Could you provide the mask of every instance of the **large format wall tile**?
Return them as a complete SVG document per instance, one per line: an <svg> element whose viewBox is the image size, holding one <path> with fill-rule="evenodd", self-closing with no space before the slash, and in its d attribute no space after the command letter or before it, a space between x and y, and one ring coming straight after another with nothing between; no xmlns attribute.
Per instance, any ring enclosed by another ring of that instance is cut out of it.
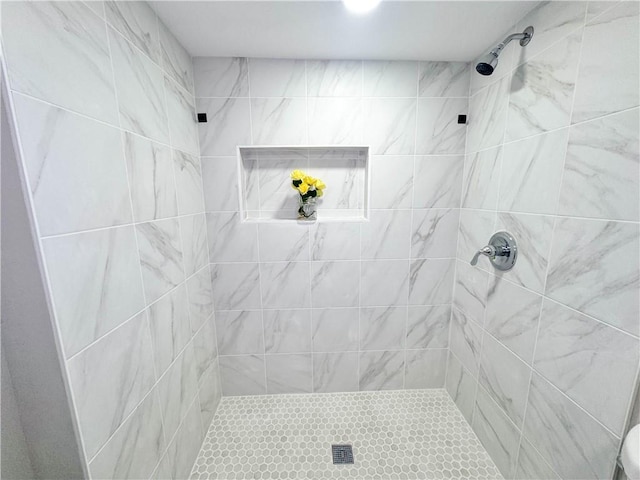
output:
<svg viewBox="0 0 640 480"><path fill-rule="evenodd" d="M465 150L466 130L466 124L458 124L458 114L466 115L468 108L468 98L420 98L417 105L417 125L416 154L463 154Z"/></svg>
<svg viewBox="0 0 640 480"><path fill-rule="evenodd" d="M312 334L313 352L359 351L359 309L355 308L348 308L340 309L333 308L329 309L312 309Z"/></svg>
<svg viewBox="0 0 640 480"><path fill-rule="evenodd" d="M464 163L464 156L446 155L448 156L416 156L413 183L413 200L412 207L417 208L456 208L460 206L460 202Z"/></svg>
<svg viewBox="0 0 640 480"><path fill-rule="evenodd" d="M473 376L477 376L479 365L482 336L482 330L480 326L475 323L454 307L451 320L450 347L451 351L457 358L465 369L469 371Z"/></svg>
<svg viewBox="0 0 640 480"><path fill-rule="evenodd" d="M179 218L179 222L182 240L182 248L184 263L185 274L187 278L189 277L208 264L209 260L207 252L207 231L205 214L185 216Z"/></svg>
<svg viewBox="0 0 640 480"><path fill-rule="evenodd" d="M306 118L306 100L296 98L252 98L251 103L251 123L253 143L259 145L303 145L307 143Z"/></svg>
<svg viewBox="0 0 640 480"><path fill-rule="evenodd" d="M360 352L360 359L359 384L361 390L396 390L403 387L404 367L404 356L402 351L383 351L381 352Z"/></svg>
<svg viewBox="0 0 640 480"><path fill-rule="evenodd" d="M469 99L469 120L467 146L466 151L469 153L496 146L502 143L504 136L508 106L510 79L505 77L478 92Z"/></svg>
<svg viewBox="0 0 640 480"><path fill-rule="evenodd" d="M302 97L306 95L305 72L306 68L304 60L265 59L253 58L249 60L249 66L251 81L251 95L255 97ZM237 69L239 75L240 69L239 60L236 59L236 64L231 64ZM203 59L196 59L195 64L203 61ZM242 93L242 89L238 87L238 93ZM243 88L244 83L240 82ZM236 78L241 79L240 75ZM238 85L238 81L234 84Z"/></svg>
<svg viewBox="0 0 640 480"><path fill-rule="evenodd" d="M294 310L268 310L263 313L264 331L265 353L272 354L310 352L312 351L311 341L312 337L311 328L311 310Z"/></svg>
<svg viewBox="0 0 640 480"><path fill-rule="evenodd" d="M411 208L412 204L412 200L414 169L414 156L374 156L370 158L371 192L371 207L374 209L400 209Z"/></svg>
<svg viewBox="0 0 640 480"><path fill-rule="evenodd" d="M112 124L117 125L118 117L115 90L105 25L86 5L80 2L10 2L2 5L2 23L4 50L8 66L11 88L46 101Z"/></svg>
<svg viewBox="0 0 640 480"><path fill-rule="evenodd" d="M313 355L313 379L314 383L313 388L313 392L345 392L358 390L358 352L342 352L340 353L317 353Z"/></svg>
<svg viewBox="0 0 640 480"><path fill-rule="evenodd" d="M117 91L118 104L120 116L120 123L123 128L164 143L169 143L169 133L163 79L163 75L161 69L113 29L109 29L109 38L113 60L114 75Z"/></svg>
<svg viewBox="0 0 640 480"><path fill-rule="evenodd" d="M445 380L448 349L427 349L425 350L406 350L404 389L418 388L444 388Z"/></svg>
<svg viewBox="0 0 640 480"><path fill-rule="evenodd" d="M189 54L176 39L166 26L159 20L159 35L163 69L180 85L192 95L194 88L192 59Z"/></svg>
<svg viewBox="0 0 640 480"><path fill-rule="evenodd" d="M178 86L174 81L167 77L164 77L164 84L166 99L170 138L173 147L190 153L194 155L199 155L198 133L196 121L194 98L187 92Z"/></svg>
<svg viewBox="0 0 640 480"><path fill-rule="evenodd" d="M264 308L305 308L310 307L310 266L309 262L280 262L276 263L261 263L260 268L262 299L262 304ZM353 291L347 294L353 295Z"/></svg>
<svg viewBox="0 0 640 480"><path fill-rule="evenodd" d="M223 58L196 57L193 61L195 80L195 95L199 97L247 97L249 92L248 75L248 66L247 59L237 57Z"/></svg>
<svg viewBox="0 0 640 480"><path fill-rule="evenodd" d="M408 300L409 268L409 262L406 260L375 260L361 262L361 306L381 306L406 305ZM385 283L380 281L381 277L385 279Z"/></svg>
<svg viewBox="0 0 640 480"><path fill-rule="evenodd" d="M405 258L409 258L409 244L407 240L409 238L411 227L411 211L407 210L373 210L370 214L370 221L361 225L361 237L362 259L382 259Z"/></svg>
<svg viewBox="0 0 640 480"><path fill-rule="evenodd" d="M407 61L365 61L363 64L363 90L362 95L365 97L411 97L416 95L417 81L417 71L418 63Z"/></svg>
<svg viewBox="0 0 640 480"><path fill-rule="evenodd" d="M452 299L455 268L455 259L416 259L411 261L410 266L409 289L409 305L438 305L451 303Z"/></svg>
<svg viewBox="0 0 640 480"><path fill-rule="evenodd" d="M412 221L411 252L411 258L449 258L455 255L457 231L459 220L459 210L455 209L440 209L420 210L414 209Z"/></svg>
<svg viewBox="0 0 640 480"><path fill-rule="evenodd" d="M206 215L207 223L209 246L209 256L212 262L245 262L258 260L258 244L257 225L248 223L241 223L239 213L224 212L226 213L211 213Z"/></svg>
<svg viewBox="0 0 640 480"><path fill-rule="evenodd" d="M258 311L224 311L222 312L217 312L215 320L218 344L218 350L221 355L264 354L264 339L262 313Z"/></svg>
<svg viewBox="0 0 640 480"><path fill-rule="evenodd" d="M228 157L201 157L201 164L202 176L204 188L205 208L206 212L231 211L237 211L239 207L237 160L235 157L226 156Z"/></svg>
<svg viewBox="0 0 640 480"><path fill-rule="evenodd" d="M462 200L460 205L465 208L469 208L495 210L497 205L500 181L500 175L503 147L497 147L465 156Z"/></svg>
<svg viewBox="0 0 640 480"><path fill-rule="evenodd" d="M191 328L192 333L195 333L201 326L212 314L214 310L212 291L211 276L209 268L204 268L188 279L186 283L187 287L189 304L189 312Z"/></svg>
<svg viewBox="0 0 640 480"><path fill-rule="evenodd" d="M419 67L419 76L418 97L467 97L469 93L470 69L468 63L460 62L420 62Z"/></svg>
<svg viewBox="0 0 640 480"><path fill-rule="evenodd" d="M65 353L68 358L141 310L145 306L135 236L132 226L116 228L65 236L50 238L43 241L44 254L55 307L56 318L60 328Z"/></svg>
<svg viewBox="0 0 640 480"><path fill-rule="evenodd" d="M515 479L520 480L534 480L538 479L559 480L560 478L553 470L526 438L522 438L519 452L517 469L515 475Z"/></svg>
<svg viewBox="0 0 640 480"><path fill-rule="evenodd" d="M155 13L149 4L145 2L126 2L120 1L108 0L104 3L107 21L126 38L156 63L160 65L160 48L158 26L158 20Z"/></svg>
<svg viewBox="0 0 640 480"><path fill-rule="evenodd" d="M236 146L241 145L249 145L251 141L251 127L250 104L249 99L221 98L196 98L196 112L207 114L207 123L198 125L201 156L237 155Z"/></svg>
<svg viewBox="0 0 640 480"><path fill-rule="evenodd" d="M313 262L311 265L311 302L314 308L335 307L355 307L359 305L360 275L360 266L358 262L352 261L345 262L339 261L329 261L325 262Z"/></svg>
<svg viewBox="0 0 640 480"><path fill-rule="evenodd" d="M67 364L85 450L90 459L100 448L141 401L155 382L152 347L148 327L147 316L144 311L72 359Z"/></svg>
<svg viewBox="0 0 640 480"><path fill-rule="evenodd" d="M261 308L260 281L260 276L259 265L256 263L240 263L238 264L213 264L211 268L211 277L214 300L215 310L246 309L250 309Z"/></svg>
<svg viewBox="0 0 640 480"><path fill-rule="evenodd" d="M448 305L440 305L436 306L410 306L408 310L408 314L406 334L406 348L411 349L424 349L428 348L432 349L447 348L448 346L449 329L451 313L451 307Z"/></svg>
<svg viewBox="0 0 640 480"><path fill-rule="evenodd" d="M220 365L221 379L223 395L233 396L236 395L243 395L266 394L266 388L265 365L263 355L250 355L246 356L220 356Z"/></svg>
<svg viewBox="0 0 640 480"><path fill-rule="evenodd" d="M310 353L305 354L265 355L266 371L267 393L271 394L286 393L311 393L312 389L312 358Z"/></svg>
<svg viewBox="0 0 640 480"><path fill-rule="evenodd" d="M445 384L445 388L469 424L471 425L477 388L476 380L462 365L450 349L448 356L448 363Z"/></svg>
<svg viewBox="0 0 640 480"><path fill-rule="evenodd" d="M196 399L187 412L181 425L168 448L168 452L170 456L172 468L170 472L170 477L164 478L187 478L198 454L200 448L205 434L202 427L199 405Z"/></svg>
<svg viewBox="0 0 640 480"><path fill-rule="evenodd" d="M264 223L258 225L258 237L260 256L260 260L264 262L277 261L304 261L309 260L309 229L307 225L289 224L274 224Z"/></svg>
<svg viewBox="0 0 640 480"><path fill-rule="evenodd" d="M326 97L337 96L335 97L360 96L362 93L362 61L324 60L316 60L314 61L307 61L307 95L310 97Z"/></svg>
<svg viewBox="0 0 640 480"><path fill-rule="evenodd" d="M132 222L131 205L128 198L127 175L120 134L116 129L69 112L14 93L14 98L28 181L33 200L40 232L44 236L123 224Z"/></svg>
<svg viewBox="0 0 640 480"><path fill-rule="evenodd" d="M399 155L414 154L415 141L416 100L411 98L407 99L386 98L380 99L374 99L363 100L364 120L364 143L371 146L371 153L381 155L395 154Z"/></svg>
<svg viewBox="0 0 640 480"><path fill-rule="evenodd" d="M367 308L361 309L360 316L360 351L379 350L400 350L404 348L407 319L407 307L380 307L378 308Z"/></svg>
<svg viewBox="0 0 640 480"><path fill-rule="evenodd" d="M577 80L572 122L575 123L640 105L640 93L638 86L640 63L640 43L639 6L638 2L620 2L618 5L595 19L585 27L583 41L583 51ZM626 48L619 48L624 44Z"/></svg>
<svg viewBox="0 0 640 480"><path fill-rule="evenodd" d="M363 126L362 103L360 98L308 98L307 103L308 132L309 136L308 141L309 145L358 145L362 143Z"/></svg>
<svg viewBox="0 0 640 480"><path fill-rule="evenodd" d="M317 223L311 226L311 252L312 260L339 260L360 259L360 224L351 222L339 223L335 223Z"/></svg>

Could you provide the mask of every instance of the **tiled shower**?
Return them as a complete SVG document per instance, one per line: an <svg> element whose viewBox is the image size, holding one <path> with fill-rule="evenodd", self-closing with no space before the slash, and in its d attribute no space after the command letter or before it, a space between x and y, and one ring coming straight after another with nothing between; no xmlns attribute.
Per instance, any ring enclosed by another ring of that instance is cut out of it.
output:
<svg viewBox="0 0 640 480"><path fill-rule="evenodd" d="M329 453L311 449L283 470L258 462L260 429L289 432L270 449L279 453L297 434L302 442L354 442L356 464L378 461L374 437L392 436L455 456L443 471L418 468L435 461L428 452L414 452L415 469L398 467L384 454L385 465L337 472L344 478L434 478L445 470L455 478L588 479L623 478L616 462L637 396L640 338L640 5L637 1L542 2L494 40L533 24L536 34L527 47L507 46L492 76L478 75L474 62L192 57L151 6L143 2L2 2L3 122L3 230L3 401L6 355L28 458L20 478L334 478L337 466L320 464ZM50 331L48 362L58 380L58 435L25 419L27 401L37 390L27 375L45 354L23 349L35 333L16 328L22 315L37 316L6 304L5 284L11 295L42 296L39 316ZM296 200L288 182L290 170L307 167L323 178L328 187L316 222L295 221ZM474 268L468 261L497 231L508 231L518 240L518 260L512 271L499 272L483 257ZM48 438L67 446L66 460L55 463L48 454ZM37 289L8 275L29 267ZM370 414L380 424L343 431L340 422L367 422ZM254 463L239 455L228 470L215 470L238 451L251 451ZM17 257L33 259L5 268L5 247ZM240 149L264 149L256 160L239 158ZM9 456L20 457L3 439L3 477ZM366 152L366 160L344 160L353 147ZM4 237L9 220L24 236ZM325 426L304 419L308 412L327 421ZM286 430L297 421L304 432ZM428 425L442 429L429 438ZM385 452L398 443L381 444Z"/></svg>

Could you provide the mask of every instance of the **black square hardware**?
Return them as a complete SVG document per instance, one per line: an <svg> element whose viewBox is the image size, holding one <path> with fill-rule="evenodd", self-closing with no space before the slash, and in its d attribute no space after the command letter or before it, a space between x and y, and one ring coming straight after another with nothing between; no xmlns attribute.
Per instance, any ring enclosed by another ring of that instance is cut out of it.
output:
<svg viewBox="0 0 640 480"><path fill-rule="evenodd" d="M197 119L199 123L206 123L207 121L207 114L205 113L198 113L197 115Z"/></svg>
<svg viewBox="0 0 640 480"><path fill-rule="evenodd" d="M353 456L352 445L332 445L332 452L333 464L354 464L354 460Z"/></svg>
<svg viewBox="0 0 640 480"><path fill-rule="evenodd" d="M467 116L465 115L458 115L458 124L466 124L467 120Z"/></svg>

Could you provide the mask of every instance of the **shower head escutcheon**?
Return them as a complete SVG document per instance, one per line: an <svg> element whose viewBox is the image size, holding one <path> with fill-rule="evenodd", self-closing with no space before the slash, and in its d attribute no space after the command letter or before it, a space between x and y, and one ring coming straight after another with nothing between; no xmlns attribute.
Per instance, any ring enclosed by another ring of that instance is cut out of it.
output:
<svg viewBox="0 0 640 480"><path fill-rule="evenodd" d="M476 66L476 70L479 74L487 76L492 74L498 63L498 57L507 44L514 40L519 40L520 45L524 47L531 41L534 33L534 29L532 26L528 26L522 33L518 33L512 34L507 37L487 54L482 57Z"/></svg>

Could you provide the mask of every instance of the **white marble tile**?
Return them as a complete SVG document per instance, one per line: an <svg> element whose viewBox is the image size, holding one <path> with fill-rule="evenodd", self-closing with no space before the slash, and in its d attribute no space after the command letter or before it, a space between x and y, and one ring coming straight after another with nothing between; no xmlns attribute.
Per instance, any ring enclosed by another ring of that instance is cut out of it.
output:
<svg viewBox="0 0 640 480"><path fill-rule="evenodd" d="M195 107L195 101L192 95L188 93L180 87L169 77L165 77L164 81L170 137L172 146L177 149L188 152L194 155L199 155L198 125L196 120Z"/></svg>
<svg viewBox="0 0 640 480"><path fill-rule="evenodd" d="M262 298L262 303L264 308L305 308L310 307L310 267L309 262L280 262L276 263L261 263L260 267Z"/></svg>
<svg viewBox="0 0 640 480"><path fill-rule="evenodd" d="M161 52L163 70L167 73L181 86L191 94L194 90L194 77L192 60L190 55L178 41L167 27L159 20L159 33Z"/></svg>
<svg viewBox="0 0 640 480"><path fill-rule="evenodd" d="M56 317L60 330L65 354L68 358L145 307L135 236L132 226L117 228L52 238L43 240L43 248L55 309Z"/></svg>
<svg viewBox="0 0 640 480"><path fill-rule="evenodd" d="M474 431L502 474L506 478L512 478L515 470L520 436L520 432L508 418L491 399L482 388L479 388L477 395L472 425Z"/></svg>
<svg viewBox="0 0 640 480"><path fill-rule="evenodd" d="M414 156L373 156L370 160L370 174L371 208L376 209L396 209L411 208L412 203L414 160ZM419 186L424 190L425 186Z"/></svg>
<svg viewBox="0 0 640 480"><path fill-rule="evenodd" d="M509 98L510 78L507 76L493 83L472 96L469 101L469 109L466 151L470 153L502 144L504 137Z"/></svg>
<svg viewBox="0 0 640 480"><path fill-rule="evenodd" d="M479 383L490 397L502 408L516 427L521 428L523 423L531 374L531 368L512 353L499 342L489 335L484 335L479 374Z"/></svg>
<svg viewBox="0 0 640 480"><path fill-rule="evenodd" d="M455 259L413 259L410 264L409 293L409 305L437 305L450 303L452 299L455 268Z"/></svg>
<svg viewBox="0 0 640 480"><path fill-rule="evenodd" d="M262 145L303 145L307 143L306 119L306 100L298 98L251 98L251 117L253 144Z"/></svg>
<svg viewBox="0 0 640 480"><path fill-rule="evenodd" d="M360 98L319 98L309 97L307 101L307 123L309 144L314 145L358 145L362 143L363 129L363 121L362 102Z"/></svg>
<svg viewBox="0 0 640 480"><path fill-rule="evenodd" d="M584 28L583 52L578 73L572 119L573 123L584 121L639 105L640 101L640 92L638 87L640 64L640 47L639 4L633 2L619 2L616 7L596 18ZM621 49L620 44L627 45Z"/></svg>
<svg viewBox="0 0 640 480"><path fill-rule="evenodd" d="M439 388L444 388L447 362L447 349L428 349L426 350L409 350L406 352L405 367L405 383L404 388L408 389Z"/></svg>
<svg viewBox="0 0 640 480"><path fill-rule="evenodd" d="M411 258L446 258L455 256L456 246L456 242L459 220L459 210L455 209L440 209L420 210L414 209L413 212L411 242Z"/></svg>
<svg viewBox="0 0 640 480"><path fill-rule="evenodd" d="M177 219L168 219L144 223L136 225L136 229L142 272L144 289L147 303L151 303L180 283L185 279L184 266L184 261L181 242L179 223Z"/></svg>
<svg viewBox="0 0 640 480"><path fill-rule="evenodd" d="M533 373L525 423L523 432L526 437L556 472L563 478L597 479L610 477L615 463L619 440L571 401L564 396L538 375Z"/></svg>
<svg viewBox="0 0 640 480"><path fill-rule="evenodd" d="M456 275L454 291L453 305L465 313L471 319L480 325L484 324L485 311L487 302L488 286L490 275L486 272L476 267L471 266L465 261L458 260L456 268Z"/></svg>
<svg viewBox="0 0 640 480"><path fill-rule="evenodd" d="M587 9L586 22L588 23L595 18L600 15L615 7L618 3L618 1L602 0L589 0L587 5Z"/></svg>
<svg viewBox="0 0 640 480"><path fill-rule="evenodd" d="M85 5L79 2L11 2L2 5L2 21L4 53L7 62L9 78L12 89L106 122L114 125L118 125L118 114L107 38L104 23Z"/></svg>
<svg viewBox="0 0 640 480"><path fill-rule="evenodd" d="M353 97L362 95L362 61L328 60L311 60L306 62L307 76L307 95L310 97L327 97L332 96Z"/></svg>
<svg viewBox="0 0 640 480"><path fill-rule="evenodd" d="M518 458L518 462L515 477L516 480L537 480L541 479L554 480L559 480L560 478L551 468L537 451L526 438L522 438Z"/></svg>
<svg viewBox="0 0 640 480"><path fill-rule="evenodd" d="M379 306L406 305L408 301L409 267L409 262L406 260L370 260L372 261L361 261L361 306ZM384 282L379 280L384 278Z"/></svg>
<svg viewBox="0 0 640 480"><path fill-rule="evenodd" d="M127 176L120 135L116 129L23 96L15 94L14 99L21 142L29 187L32 195L40 232L43 236L117 225L132 222L132 214L128 196Z"/></svg>
<svg viewBox="0 0 640 480"><path fill-rule="evenodd" d="M629 399L633 393L635 372L638 364L639 340L554 302L545 299L541 317L534 364L537 371L575 401L618 436L623 436Z"/></svg>
<svg viewBox="0 0 640 480"><path fill-rule="evenodd" d="M239 207L238 186L238 173L237 158L228 156L230 157L201 157L201 165L205 205L206 212L229 211L238 211Z"/></svg>
<svg viewBox="0 0 640 480"><path fill-rule="evenodd" d="M277 261L304 261L309 260L309 228L307 225L293 224L272 224L264 223L258 225L258 235L259 241L260 261L264 262Z"/></svg>
<svg viewBox="0 0 640 480"><path fill-rule="evenodd" d="M361 150L357 149L346 149L344 150L328 150L317 152L311 151L309 155L309 174L324 181L327 187L322 198L319 202L320 208L329 209L357 209L362 210L364 206L365 174L366 161Z"/></svg>
<svg viewBox="0 0 640 480"><path fill-rule="evenodd" d="M209 249L209 255L211 262L241 262L258 261L258 242L257 225L254 223L242 223L239 213L233 212L221 212L206 214L207 222Z"/></svg>
<svg viewBox="0 0 640 480"><path fill-rule="evenodd" d="M525 48L519 48L517 64L524 62L551 46L582 27L584 22L587 2L583 1L560 2L546 1L541 3L517 23L516 31L521 32L529 25L534 26L535 30L534 34L535 42L531 41Z"/></svg>
<svg viewBox="0 0 640 480"><path fill-rule="evenodd" d="M305 72L305 60L266 59L252 58L249 61L251 97L303 97L306 95Z"/></svg>
<svg viewBox="0 0 640 480"><path fill-rule="evenodd" d="M513 235L518 245L519 252L517 262L517 268L504 272L494 272L499 276L539 293L543 293L545 278L549 257L554 221L553 217L545 216L499 213L497 218L496 231L507 231Z"/></svg>
<svg viewBox="0 0 640 480"><path fill-rule="evenodd" d="M154 480L172 480L173 463L173 459L170 452L166 452L160 461L156 469L150 478Z"/></svg>
<svg viewBox="0 0 640 480"><path fill-rule="evenodd" d="M312 393L312 358L311 354L285 354L283 355L265 355L266 371L267 393L271 394L294 393Z"/></svg>
<svg viewBox="0 0 640 480"><path fill-rule="evenodd" d="M360 312L360 351L377 350L400 350L404 348L405 340L405 333L407 321L407 307L380 307L376 308L362 308Z"/></svg>
<svg viewBox="0 0 640 480"><path fill-rule="evenodd" d="M150 306L148 310L148 314L157 375L162 375L169 366L177 357L191 337L187 291L183 284Z"/></svg>
<svg viewBox="0 0 640 480"><path fill-rule="evenodd" d="M314 308L335 307L355 307L359 305L360 276L360 264L356 261L322 261L311 263L311 302Z"/></svg>
<svg viewBox="0 0 640 480"><path fill-rule="evenodd" d="M312 309L312 340L314 352L324 352L357 351L359 348L359 310L356 308L333 308L329 309Z"/></svg>
<svg viewBox="0 0 640 480"><path fill-rule="evenodd" d="M490 277L484 327L483 328L527 363L531 364L533 360L533 354L542 300L541 296L513 284L499 277Z"/></svg>
<svg viewBox="0 0 640 480"><path fill-rule="evenodd" d="M263 355L249 355L245 356L222 356L219 358L223 395L227 396L266 394L265 364Z"/></svg>
<svg viewBox="0 0 640 480"><path fill-rule="evenodd" d="M468 115L468 98L419 98L417 105L417 123L416 154L463 154L465 150L466 133L467 129L466 124L458 124L458 114Z"/></svg>
<svg viewBox="0 0 640 480"><path fill-rule="evenodd" d="M177 195L178 211L182 215L204 212L205 208L204 203L202 177L199 157L173 149L172 153L175 175Z"/></svg>
<svg viewBox="0 0 640 480"><path fill-rule="evenodd" d="M547 278L545 294L552 299L634 334L638 335L640 327L637 322L639 301L638 278L639 258L638 225L631 224L566 218L556 222Z"/></svg>
<svg viewBox="0 0 640 480"><path fill-rule="evenodd" d="M511 141L567 126L570 122L570 118L577 71L581 48L582 31L580 30L557 43L554 47L530 59L515 70L511 81L506 140Z"/></svg>
<svg viewBox="0 0 640 480"><path fill-rule="evenodd" d="M198 97L249 97L248 63L246 58L236 57L221 58L209 57L194 57L193 64L195 80L195 95ZM253 96L258 96L255 92Z"/></svg>
<svg viewBox="0 0 640 480"><path fill-rule="evenodd" d="M260 285L260 275L259 268L257 263L243 263L241 264L213 264L211 268L211 275L215 310L248 309L261 308Z"/></svg>
<svg viewBox="0 0 640 480"><path fill-rule="evenodd" d="M223 98L196 98L196 112L207 114L207 123L199 123L198 126L201 155L206 156L229 156L238 154L236 150L238 145L249 145L251 141L251 120L249 99Z"/></svg>
<svg viewBox="0 0 640 480"><path fill-rule="evenodd" d="M148 327L146 313L143 312L67 362L70 383L86 454L92 458L144 397L155 382L152 347Z"/></svg>
<svg viewBox="0 0 640 480"><path fill-rule="evenodd" d="M499 196L499 210L533 213L555 214L560 190L569 129L563 129L558 131L548 133L505 145L502 166Z"/></svg>
<svg viewBox="0 0 640 480"><path fill-rule="evenodd" d="M311 252L312 260L337 260L360 259L360 223L344 223L316 223L310 227L311 243L312 241Z"/></svg>
<svg viewBox="0 0 640 480"><path fill-rule="evenodd" d="M464 161L464 156L415 156L415 168L413 180L413 208L456 208L460 206ZM376 195L374 190L371 195Z"/></svg>
<svg viewBox="0 0 640 480"><path fill-rule="evenodd" d="M266 354L299 353L312 352L311 339L312 335L311 322L311 311L307 309L303 310L291 309L293 310L265 310L263 314L265 350Z"/></svg>
<svg viewBox="0 0 640 480"><path fill-rule="evenodd" d="M216 313L215 323L217 332L218 350L221 355L264 354L264 342L262 316L262 311L254 310L256 311L224 311Z"/></svg>
<svg viewBox="0 0 640 480"><path fill-rule="evenodd" d="M208 430L222 398L222 390L220 376L220 372L217 358L205 373L202 378L199 392L198 393L203 428L205 432Z"/></svg>
<svg viewBox="0 0 640 480"><path fill-rule="evenodd" d="M445 385L447 391L469 424L471 424L474 408L477 385L475 378L467 371L463 367L459 360L450 351L448 355L448 365L446 374Z"/></svg>
<svg viewBox="0 0 640 480"><path fill-rule="evenodd" d="M111 51L118 102L120 125L123 128L160 142L169 143L169 133L164 88L164 78L160 68L114 30L109 27L109 40Z"/></svg>
<svg viewBox="0 0 640 480"><path fill-rule="evenodd" d="M209 259L207 249L207 229L205 215L203 214L193 215L180 217L179 220L182 242L182 249L184 261L184 266L186 277L191 276L209 263Z"/></svg>
<svg viewBox="0 0 640 480"><path fill-rule="evenodd" d="M448 305L438 305L436 306L410 306L408 310L407 328L406 335L406 349L444 349L448 348L449 329L451 313L451 307Z"/></svg>
<svg viewBox="0 0 640 480"><path fill-rule="evenodd" d="M200 272L188 279L186 283L187 287L189 304L189 311L191 328L191 332L194 333L201 327L204 322L210 318L214 310L213 298L211 282L211 276L209 268L203 268Z"/></svg>
<svg viewBox="0 0 640 480"><path fill-rule="evenodd" d="M463 180L462 207L490 210L495 210L497 206L500 181L500 171L503 160L502 147L498 147L466 155L465 160L464 175Z"/></svg>
<svg viewBox="0 0 640 480"><path fill-rule="evenodd" d="M247 205L254 203L256 195L259 199L259 208L263 211L270 210L288 212L293 217L299 207L299 195L292 187L290 173L296 169L302 169L308 174L312 175L308 168L308 156L306 150L279 148L260 152L254 156L257 168L257 176L251 170L253 160L250 155L246 160L243 158L247 183L245 189L246 201Z"/></svg>
<svg viewBox="0 0 640 480"><path fill-rule="evenodd" d="M217 339L213 317L202 326L202 328L194 335L193 346L195 357L195 370L199 386L202 386L207 371L214 367L218 369L216 362L218 354L217 349Z"/></svg>
<svg viewBox="0 0 640 480"><path fill-rule="evenodd" d="M343 392L358 391L358 352L341 352L339 353L319 353L313 354L313 389L314 393Z"/></svg>
<svg viewBox="0 0 640 480"><path fill-rule="evenodd" d="M482 328L463 314L455 307L452 313L451 321L450 344L450 350L460 362L463 367L471 373L474 377L478 375L482 336Z"/></svg>
<svg viewBox="0 0 640 480"><path fill-rule="evenodd" d="M148 3L141 1L134 1L126 2L120 1L108 0L104 2L107 21L126 38L156 63L160 64L160 48L158 26L156 14Z"/></svg>
<svg viewBox="0 0 640 480"><path fill-rule="evenodd" d="M165 446L162 424L162 418L160 406L158 402L156 391L154 389L107 443L101 451L89 462L89 472L93 478L148 478L159 461Z"/></svg>
<svg viewBox="0 0 640 480"><path fill-rule="evenodd" d="M491 236L495 231L496 213L492 212L464 209L460 211L460 223L458 236L457 257L465 261L470 261L475 253L481 248L486 245ZM478 267L486 270L493 269L486 259L481 258L478 263Z"/></svg>
<svg viewBox="0 0 640 480"><path fill-rule="evenodd" d="M418 63L409 61L363 61L363 88L362 95L365 97L415 97L417 89L417 71Z"/></svg>
<svg viewBox="0 0 640 480"><path fill-rule="evenodd" d="M397 154L414 154L415 140L416 99L375 98L363 100L364 124L363 142L371 147L371 153L380 155Z"/></svg>
<svg viewBox="0 0 640 480"><path fill-rule="evenodd" d="M177 430L180 424L187 413L187 411L197 394L198 380L196 374L196 363L193 343L189 343L180 355L169 368L165 374L158 382L158 393L163 415L163 421L167 437L171 438Z"/></svg>
<svg viewBox="0 0 640 480"><path fill-rule="evenodd" d="M170 464L172 468L170 478L176 479L187 478L198 454L201 445L204 437L200 414L200 409L197 401L194 401L187 413L174 438L168 448L167 454L170 458Z"/></svg>
<svg viewBox="0 0 640 480"><path fill-rule="evenodd" d="M105 2L101 0L88 0L82 2L97 15L101 18L105 18Z"/></svg>
<svg viewBox="0 0 640 480"><path fill-rule="evenodd" d="M409 240L411 232L411 210L371 210L369 222L361 224L361 237L362 259L380 259L409 258Z"/></svg>
<svg viewBox="0 0 640 480"><path fill-rule="evenodd" d="M562 215L639 221L639 188L640 156L639 137L640 121L638 109L573 126L570 131L558 210L558 214Z"/></svg>
<svg viewBox="0 0 640 480"><path fill-rule="evenodd" d="M419 78L418 97L465 97L469 96L470 65L464 62L420 62L419 69Z"/></svg>
<svg viewBox="0 0 640 480"><path fill-rule="evenodd" d="M368 390L395 390L403 388L404 379L404 354L400 351L384 351L382 352L361 352L359 359L359 388L361 391Z"/></svg>
<svg viewBox="0 0 640 480"><path fill-rule="evenodd" d="M123 137L125 157L127 162L127 169L133 207L134 218L137 222L172 217L178 214L176 199L176 192L171 150L167 147L130 133L124 133Z"/></svg>

